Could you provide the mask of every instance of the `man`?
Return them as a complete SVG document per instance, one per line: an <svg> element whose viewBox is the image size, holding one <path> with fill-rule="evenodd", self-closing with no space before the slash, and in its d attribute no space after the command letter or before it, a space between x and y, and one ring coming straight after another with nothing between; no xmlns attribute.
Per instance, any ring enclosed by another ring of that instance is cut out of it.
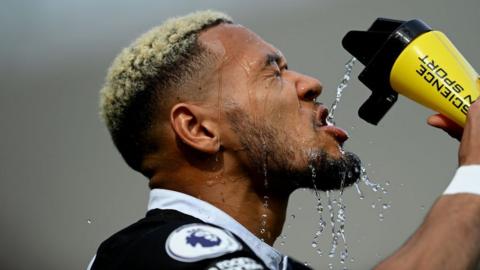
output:
<svg viewBox="0 0 480 270"><path fill-rule="evenodd" d="M360 161L354 154L342 152L341 146L348 136L342 129L327 125L325 119L328 113L324 106L315 102L322 90L320 81L288 69L286 60L280 52L247 28L233 23L227 15L211 11L203 11L170 20L146 33L119 54L110 68L106 83L101 92L101 110L115 145L129 166L147 176L151 190L147 217L103 241L89 269L309 269L270 247L282 231L289 194L299 187L316 188L323 190L340 189L358 180ZM399 251L379 265L377 269L464 269L475 267L478 258L480 233L476 227L480 222L480 196L462 194L442 196L431 210L423 225ZM473 104L460 149L460 165L480 164L478 135L480 104ZM463 131L443 116L435 115L428 120L430 124L444 129L457 137ZM471 179L460 168L449 192L465 192L460 182ZM478 176L478 167L468 166L467 171Z"/></svg>

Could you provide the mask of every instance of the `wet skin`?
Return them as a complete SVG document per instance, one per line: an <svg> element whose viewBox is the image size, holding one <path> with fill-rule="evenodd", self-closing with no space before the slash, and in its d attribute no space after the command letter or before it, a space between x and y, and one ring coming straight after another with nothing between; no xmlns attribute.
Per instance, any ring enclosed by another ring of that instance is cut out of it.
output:
<svg viewBox="0 0 480 270"><path fill-rule="evenodd" d="M325 119L327 112L325 107L314 103L314 99L322 93L322 84L316 79L289 69L285 58L280 51L263 40L257 35L248 29L239 25L222 25L213 28L201 34L200 39L202 43L206 45L222 57L218 70L221 74L221 80L216 91L220 92L223 100L222 110L240 109L258 125L266 125L274 128L286 147L288 153L292 153L291 160L291 166L298 168L308 167L308 152L313 149L322 149L335 158L341 157L342 153L340 146L347 138L346 134L341 129L325 126ZM222 133L222 145L228 149L242 149L237 133L232 132L227 117L219 120L224 121ZM238 152L238 159L245 167L251 167L251 161L242 152Z"/></svg>
<svg viewBox="0 0 480 270"><path fill-rule="evenodd" d="M197 197L214 205L231 216L267 243L272 244L281 232L285 218L288 197L295 187L293 179L296 177L305 182L300 186L308 187L312 185L310 165L313 161L333 170L343 170L344 166L335 168L335 161L345 159L340 145L347 139L346 133L340 129L326 125L325 120L328 112L324 106L315 104L314 100L322 91L322 84L316 79L289 69L285 58L281 52L248 29L239 25L222 24L203 31L199 36L199 41L215 55L215 65L206 67L200 84L202 89L207 89L208 93L202 100L180 102L172 105L168 121L160 122L158 130L168 130L157 135L164 145L162 151L147 157L144 162L153 172L150 182L150 188L164 188L178 191ZM316 182L336 182L334 186L330 184L329 188L334 188L341 182L337 176L327 181L318 170ZM266 233L260 233L262 221L266 221ZM319 158L321 154L330 157L329 163ZM264 207L266 195L268 199L268 208Z"/></svg>
<svg viewBox="0 0 480 270"><path fill-rule="evenodd" d="M165 147L159 152L146 157L144 164L153 171L150 183L151 188L166 188L186 193L210 203L227 213L253 233L271 245L280 234L284 223L288 198L282 195L258 188L264 177L251 172L260 159L250 160L247 149L249 145L242 144L242 131L236 128L227 113L240 110L250 118L241 118L248 126L269 131L271 127L276 130L283 147L290 149L293 155L289 157L290 165L300 170L308 166L308 151L322 149L332 157L343 158L339 146L346 138L342 131L333 128L317 127L322 114L314 105L313 100L321 91L321 85L316 79L286 69L286 62L278 51L246 28L236 25L219 25L200 33L200 40L218 55L220 60L212 72L213 84L209 84L210 96L201 102L183 102L172 105L169 121L157 124L167 132L163 134L152 134L163 141ZM480 196L460 193L453 195L441 196L431 209L420 227L398 251L378 265L375 269L477 269L480 251ZM437 114L429 118L429 124L443 129L456 138L462 137L459 153L459 165L480 164L479 144L480 100L471 105L465 131ZM266 232L262 234L260 230L264 215L267 216ZM268 54L279 55L274 61L266 61ZM269 196L268 208L264 207L265 195Z"/></svg>

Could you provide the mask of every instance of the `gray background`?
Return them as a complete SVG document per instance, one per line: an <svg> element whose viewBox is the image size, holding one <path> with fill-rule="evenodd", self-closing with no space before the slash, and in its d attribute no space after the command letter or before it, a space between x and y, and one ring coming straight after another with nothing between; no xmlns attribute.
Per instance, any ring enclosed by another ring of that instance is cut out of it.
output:
<svg viewBox="0 0 480 270"><path fill-rule="evenodd" d="M181 15L199 9L212 8L226 11L238 22L252 29L284 52L291 68L318 77L327 88L320 100L328 104L332 103L336 86L343 74L343 65L350 58L340 45L340 40L349 29L366 29L375 18L382 16L400 19L421 18L431 26L446 33L476 69L480 69L480 2L476 0L397 0L247 1L90 1L53 1L1 1L0 18L0 238L0 269L84 269L100 243L108 236L144 216L148 192L147 181L126 166L112 145L108 133L99 119L97 98L106 70L116 53L141 33L172 15ZM425 125L425 120L430 111L402 98L377 127L369 125L357 117L356 111L370 92L355 78L364 67L356 65L354 79L338 109L337 124L347 129L352 136L345 148L357 153L364 160L371 178L378 183L390 182L384 201L391 201L392 207L385 211L385 221L378 220L379 209L370 207L379 196L363 187L367 199L361 200L354 190L347 190L344 197L347 207L346 233L352 262L348 262L349 269L369 269L382 258L398 248L417 227L430 206L447 185L456 168L457 143L446 135ZM285 226L285 245L275 244L280 250L319 269L325 269L331 262L339 269L339 260L317 255L311 244L318 220L315 210L315 198L308 190L293 193L289 208L289 226ZM321 244L324 250L329 249L329 237L325 234Z"/></svg>

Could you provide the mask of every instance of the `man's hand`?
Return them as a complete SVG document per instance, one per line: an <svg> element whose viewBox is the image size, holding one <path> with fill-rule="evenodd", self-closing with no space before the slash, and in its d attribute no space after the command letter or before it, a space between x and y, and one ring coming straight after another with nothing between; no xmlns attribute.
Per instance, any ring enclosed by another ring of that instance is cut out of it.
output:
<svg viewBox="0 0 480 270"><path fill-rule="evenodd" d="M458 194L441 196L432 207L421 226L403 246L388 258L375 267L375 270L393 270L416 269L427 270L476 269L480 258L480 195L460 193ZM461 141L458 156L460 165L480 164L480 98L470 106L466 124L464 129L444 116L438 114L428 117L428 124L444 130L453 137Z"/></svg>
<svg viewBox="0 0 480 270"><path fill-rule="evenodd" d="M443 130L449 134L452 137L460 141L462 136L463 130L463 128L459 125L445 116L441 114L434 114L427 119L427 123L432 126Z"/></svg>
<svg viewBox="0 0 480 270"><path fill-rule="evenodd" d="M442 129L450 135L461 142L458 155L459 161L459 166L465 165L480 164L480 98L470 106L470 108L467 117L467 121L464 129L453 121L440 114L433 115L428 118L427 123L432 126Z"/></svg>
<svg viewBox="0 0 480 270"><path fill-rule="evenodd" d="M459 150L459 166L465 165L480 164L480 98L471 105L467 118L467 122L465 126Z"/></svg>

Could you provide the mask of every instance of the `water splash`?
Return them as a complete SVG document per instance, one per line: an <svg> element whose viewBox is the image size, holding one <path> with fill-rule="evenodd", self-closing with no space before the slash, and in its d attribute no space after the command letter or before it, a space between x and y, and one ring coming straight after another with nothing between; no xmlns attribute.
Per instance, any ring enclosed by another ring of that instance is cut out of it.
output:
<svg viewBox="0 0 480 270"><path fill-rule="evenodd" d="M340 261L343 265L348 256L348 247L345 234L346 211L346 207L343 201L343 195L346 175L340 175L340 191L338 197L338 199L332 198L331 191L326 191L327 203L327 207L329 215L329 220L331 228L331 247L327 257L332 258L336 256L339 239L341 239L343 244L343 249L340 253ZM345 73L337 88L336 97L329 111L326 121L328 125L335 125L334 115L343 93L344 89L348 86L356 59L352 57L345 65ZM313 186L317 200L317 211L319 214L319 226L312 243L312 248L317 248L318 244L318 238L323 232L327 224L327 223L323 218L323 207L319 193L315 184L315 169L311 166ZM362 199L363 195L357 184L357 189ZM318 248L317 253L322 256L323 252ZM344 153L343 149L340 146L340 153ZM338 208L335 214L335 206L339 207ZM332 269L333 265L328 266Z"/></svg>
<svg viewBox="0 0 480 270"><path fill-rule="evenodd" d="M345 65L345 71L344 75L342 79L337 87L336 98L331 107L329 111L329 113L326 119L327 124L331 125L335 125L334 114L337 107L339 103L343 93L343 90L347 87L350 80L353 69L353 67L357 60L356 58L352 57Z"/></svg>
<svg viewBox="0 0 480 270"><path fill-rule="evenodd" d="M331 194L330 195L331 191L326 191L327 202L327 206L329 213L330 220L331 232L332 239L330 253L329 251L328 257L332 258L335 257L337 247L338 243L338 237L336 233L336 225L335 220L334 205Z"/></svg>
<svg viewBox="0 0 480 270"><path fill-rule="evenodd" d="M264 241L264 237L263 236L267 231L267 221L268 217L267 213L269 206L269 198L266 194L263 198L264 200L263 204L264 212L261 216L260 233L262 235L261 240Z"/></svg>
<svg viewBox="0 0 480 270"><path fill-rule="evenodd" d="M319 191L316 185L316 171L314 166L310 165L312 181L312 183L317 201L317 205L316 206L317 212L319 215L318 229L314 236L312 243L312 248L316 248L318 245L318 241L326 226L326 222L323 218L323 207ZM320 255L323 253L319 248L316 252Z"/></svg>
<svg viewBox="0 0 480 270"><path fill-rule="evenodd" d="M365 198L362 191L361 190L357 181L356 183L355 181L354 185L361 201L362 200Z"/></svg>
<svg viewBox="0 0 480 270"><path fill-rule="evenodd" d="M378 215L378 220L382 222L385 218L385 211L391 208L391 203L390 201L386 201L385 198L388 194L388 192L385 187L381 185L370 180L366 172L366 169L362 166L361 168L360 181L366 185L368 187L374 192L379 194L375 202L372 203L371 206L372 209L377 209L379 210ZM390 186L390 182L386 180L385 185L386 186Z"/></svg>
<svg viewBox="0 0 480 270"><path fill-rule="evenodd" d="M343 191L345 176L351 177L351 175L345 175L341 176L341 186L337 198L335 198L332 191L326 191L326 205L328 212L328 217L326 222L323 218L324 208L321 201L320 194L316 186L315 180L316 176L316 172L314 167L310 166L312 177L314 192L317 199L317 211L319 214L319 220L318 229L313 238L311 245L316 251L319 256L322 256L323 252L319 247L319 239L328 224L331 228L331 247L328 253L328 258L335 258L338 254L340 262L343 266L343 269L347 269L346 263L355 261L354 257L349 260L349 251L345 233L346 213L346 206L343 201ZM380 221L384 221L384 211L391 207L391 202L385 201L385 197L388 193L385 187L369 179L365 167L361 166L360 168L355 170L355 173L360 173L359 179L354 185L361 201L366 198L360 186L362 184L379 195L376 202L372 203L372 208L381 210L378 215ZM347 87L352 75L353 67L356 62L356 58L351 58L345 65L345 73L337 88L336 97L330 109L326 120L328 125L335 125L335 120L334 116L344 90ZM333 270L333 263L329 263L328 268ZM384 186L390 186L390 182L386 181ZM339 248L343 247L339 253L337 253ZM368 144L374 144L370 140ZM372 166L369 162L368 167Z"/></svg>
<svg viewBox="0 0 480 270"><path fill-rule="evenodd" d="M347 264L352 263L356 260L349 258L350 254L347 239L345 232L345 224L347 220L346 210L346 206L343 200L343 180L339 191L326 191L326 201L325 205L328 215L327 222L323 218L324 208L321 201L321 197L315 183L316 172L314 167L310 167L315 195L317 199L317 211L320 217L319 225L311 243L311 247L316 251L319 256L323 256L323 252L319 245L319 239L328 224L330 228L331 236L331 246L327 253L329 259L339 258L339 262L344 267L341 269L348 269ZM386 200L388 193L385 186L390 186L390 182L387 181L384 186L374 182L368 176L364 166L360 166L360 168L355 172L360 173L359 180L354 184L356 192L359 196L361 200L365 199L365 194L362 190L361 185L365 186L378 195L371 207L379 210L378 219L383 222L385 216L385 211L391 208L391 202Z"/></svg>
<svg viewBox="0 0 480 270"><path fill-rule="evenodd" d="M281 241L280 244L282 246L286 245L285 244L285 239L288 237L286 236L288 235L284 234L280 236Z"/></svg>
<svg viewBox="0 0 480 270"><path fill-rule="evenodd" d="M267 163L268 161L268 156L267 145L264 137L262 133L262 142L263 164L262 164L264 180L264 184L265 192L267 192L269 187L268 178L268 167ZM267 224L268 214L267 216L269 205L269 197L268 195L264 195L263 199L263 207L264 212L261 216L260 232L261 236L261 240L263 241L265 240L263 235L267 232Z"/></svg>
<svg viewBox="0 0 480 270"><path fill-rule="evenodd" d="M337 237L338 238L342 239L343 243L343 249L340 254L340 261L343 265L348 257L348 246L345 233L346 211L346 207L344 203L343 202L342 193L341 193L338 200L339 208L337 212L337 221L339 224L338 229L336 233Z"/></svg>

